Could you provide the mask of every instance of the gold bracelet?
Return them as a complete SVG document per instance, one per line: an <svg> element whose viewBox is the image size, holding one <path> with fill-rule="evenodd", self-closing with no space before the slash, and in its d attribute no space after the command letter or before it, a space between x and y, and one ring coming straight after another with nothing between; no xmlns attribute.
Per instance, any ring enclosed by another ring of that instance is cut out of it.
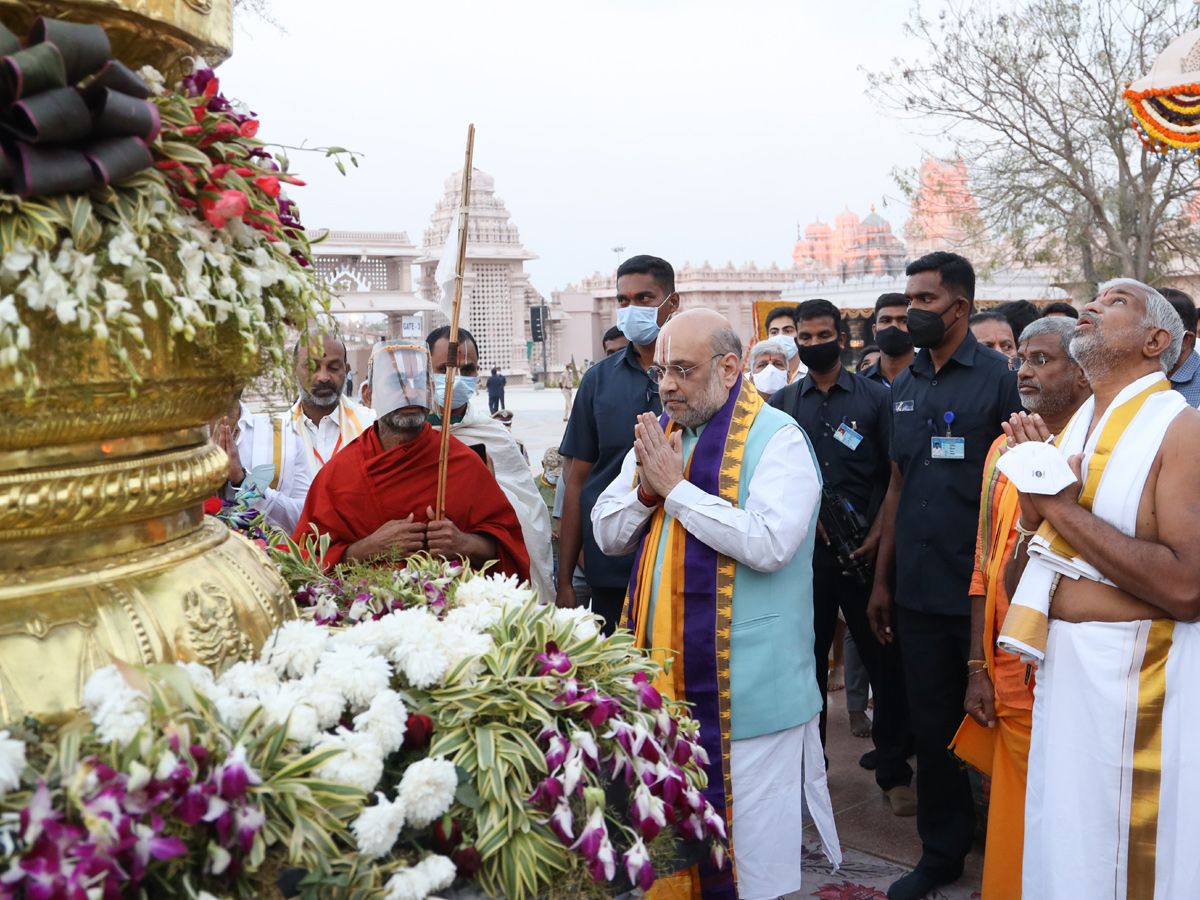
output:
<svg viewBox="0 0 1200 900"><path fill-rule="evenodd" d="M986 666L988 662L984 659L975 659L967 661L967 666L969 667L973 665L982 665Z"/></svg>

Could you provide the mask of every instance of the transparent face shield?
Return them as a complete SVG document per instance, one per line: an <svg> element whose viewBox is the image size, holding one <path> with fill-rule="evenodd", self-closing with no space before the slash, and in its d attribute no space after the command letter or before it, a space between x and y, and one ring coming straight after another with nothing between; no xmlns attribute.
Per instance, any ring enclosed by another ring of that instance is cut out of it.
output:
<svg viewBox="0 0 1200 900"><path fill-rule="evenodd" d="M429 356L426 346L383 341L374 346L370 362L371 407L380 418L391 412L408 407L418 407L426 411L434 409L434 401Z"/></svg>

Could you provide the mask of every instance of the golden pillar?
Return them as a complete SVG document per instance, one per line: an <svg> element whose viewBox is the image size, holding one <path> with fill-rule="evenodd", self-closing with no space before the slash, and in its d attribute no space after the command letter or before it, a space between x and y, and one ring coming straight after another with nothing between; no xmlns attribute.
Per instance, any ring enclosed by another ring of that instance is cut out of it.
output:
<svg viewBox="0 0 1200 900"><path fill-rule="evenodd" d="M142 382L135 385L105 343L41 320L31 339L41 382L32 403L12 380L12 370L0 369L0 723L31 715L57 717L77 707L88 674L116 658L135 664L194 660L215 666L254 654L274 627L297 613L285 584L261 551L202 512L202 503L222 486L228 466L224 454L209 441L205 427L232 407L237 390L256 373L257 361L245 361L235 332L202 346L146 331L151 358L137 365ZM214 61L229 55L233 0L96 0L67 3L0 0L0 20L21 35L36 13L104 23L118 57L135 68L147 63L170 67L192 53Z"/></svg>

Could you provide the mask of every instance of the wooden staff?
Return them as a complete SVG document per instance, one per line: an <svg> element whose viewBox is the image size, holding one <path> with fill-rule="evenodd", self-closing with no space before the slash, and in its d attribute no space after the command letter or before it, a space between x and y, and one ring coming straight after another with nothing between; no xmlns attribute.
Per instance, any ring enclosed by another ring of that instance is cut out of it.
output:
<svg viewBox="0 0 1200 900"><path fill-rule="evenodd" d="M442 410L442 421L435 519L442 519L444 513L450 439L453 383L458 366L459 352L458 336L467 240L467 230L473 161L474 124L469 124L458 221L458 252L456 267L454 295L447 352L447 375Z"/></svg>

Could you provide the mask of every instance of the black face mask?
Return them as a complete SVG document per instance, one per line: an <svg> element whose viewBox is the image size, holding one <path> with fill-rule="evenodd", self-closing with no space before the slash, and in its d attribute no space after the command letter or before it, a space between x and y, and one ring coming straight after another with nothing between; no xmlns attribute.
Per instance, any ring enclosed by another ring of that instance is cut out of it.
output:
<svg viewBox="0 0 1200 900"><path fill-rule="evenodd" d="M913 344L919 348L927 348L937 346L944 337L946 330L946 325L943 318L944 312L941 314L910 307L907 322L908 332Z"/></svg>
<svg viewBox="0 0 1200 900"><path fill-rule="evenodd" d="M840 338L824 343L805 345L798 345L798 354L802 363L811 370L817 372L825 372L834 366L840 357L841 349Z"/></svg>
<svg viewBox="0 0 1200 900"><path fill-rule="evenodd" d="M891 326L877 330L875 337L876 344L884 354L893 357L901 357L913 349L914 343L910 334L896 326Z"/></svg>

